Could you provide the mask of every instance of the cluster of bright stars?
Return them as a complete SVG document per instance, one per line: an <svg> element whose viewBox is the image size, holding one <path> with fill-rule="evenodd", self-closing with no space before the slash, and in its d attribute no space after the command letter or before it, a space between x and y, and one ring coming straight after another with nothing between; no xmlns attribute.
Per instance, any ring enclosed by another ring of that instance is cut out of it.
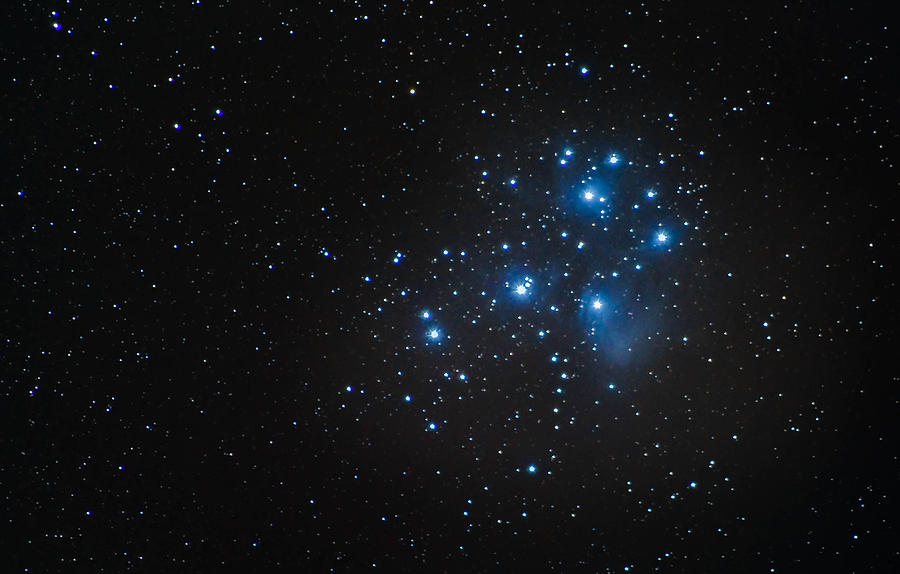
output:
<svg viewBox="0 0 900 574"><path fill-rule="evenodd" d="M425 336L429 342L438 343L444 336L432 312L426 309L419 312L419 316L426 324ZM524 276L518 280L507 283L507 288L517 297L524 298L533 294L534 280L529 276ZM586 189L581 192L581 196L584 201L605 204L609 199L593 189ZM597 295L585 299L585 305L591 310L598 313L605 311L605 302ZM656 245L667 244L671 238L666 230L658 228L653 235ZM567 148L562 151L559 163L563 166L567 165L575 154L573 150ZM623 161L618 154L612 153L604 162L610 166L616 166ZM392 260L394 264L399 264L405 255L399 251L394 253ZM426 419L426 431L437 431L438 427L436 423ZM652 189L644 192L648 200L656 200L658 193ZM538 468L534 463L524 468L528 474L537 474ZM509 186L514 187L518 184L517 178L511 178L505 181ZM504 242L501 246L501 251L510 251L510 245ZM408 404L413 400L410 395L405 395L402 400ZM541 330L538 334L539 338L544 338L548 332ZM689 488L693 489L697 487L697 482L689 482ZM614 383L609 383L608 388L613 391L617 388ZM561 238L567 238L569 233L562 231ZM581 240L577 247L581 250L585 244ZM587 68L581 68L582 75L587 75ZM482 177L488 177L487 171L482 171ZM458 378L463 381L467 378L461 374ZM611 277L618 277L618 273L613 271ZM556 362L557 358L554 354L550 361ZM557 387L557 392L561 394L563 389ZM562 374L563 379L569 378L567 374ZM636 264L635 269L640 270L641 266ZM592 170L596 171L597 166L593 165ZM444 250L443 254L448 256L448 251ZM555 306L551 306L550 310L556 310ZM215 112L220 115L219 109Z"/></svg>

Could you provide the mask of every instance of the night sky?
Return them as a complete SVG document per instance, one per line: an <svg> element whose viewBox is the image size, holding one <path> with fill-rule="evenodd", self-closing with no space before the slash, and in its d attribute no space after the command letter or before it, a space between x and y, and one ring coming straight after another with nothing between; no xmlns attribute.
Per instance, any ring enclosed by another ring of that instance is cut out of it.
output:
<svg viewBox="0 0 900 574"><path fill-rule="evenodd" d="M0 536L3 572L360 572L895 572L900 569L896 283L890 277L899 244L890 196L897 197L898 101L896 26L880 8L857 2L568 2L207 2L60 2L13 2L4 8L1 239L4 278L0 357L0 506L6 533Z"/></svg>

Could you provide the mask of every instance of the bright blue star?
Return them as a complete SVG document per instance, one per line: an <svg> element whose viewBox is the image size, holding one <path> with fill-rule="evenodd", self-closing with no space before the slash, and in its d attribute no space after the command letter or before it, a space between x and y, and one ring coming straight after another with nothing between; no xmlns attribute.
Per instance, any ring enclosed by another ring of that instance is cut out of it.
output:
<svg viewBox="0 0 900 574"><path fill-rule="evenodd" d="M608 163L611 165L615 165L619 163L620 159L616 154L612 154L608 159Z"/></svg>
<svg viewBox="0 0 900 574"><path fill-rule="evenodd" d="M589 69L587 67L583 67L580 69L581 75L585 76L586 75L589 73Z"/></svg>
<svg viewBox="0 0 900 574"><path fill-rule="evenodd" d="M590 201L594 198L594 193L591 191L588 191L584 192L583 196L585 200Z"/></svg>
<svg viewBox="0 0 900 574"><path fill-rule="evenodd" d="M530 465L527 469L529 473L536 473L537 469L538 468L534 465Z"/></svg>
<svg viewBox="0 0 900 574"><path fill-rule="evenodd" d="M658 243L663 243L667 242L668 238L668 235L663 231L659 231L656 236L656 239Z"/></svg>
<svg viewBox="0 0 900 574"><path fill-rule="evenodd" d="M591 305L593 309L598 310L602 308L603 304L599 299L595 299L592 303L592 305Z"/></svg>
<svg viewBox="0 0 900 574"><path fill-rule="evenodd" d="M653 199L655 198L657 194L655 191L651 190L648 190L646 194L648 199Z"/></svg>
<svg viewBox="0 0 900 574"><path fill-rule="evenodd" d="M530 277L525 277L522 282L516 285L513 289L516 294L520 296L527 295L532 286L532 281Z"/></svg>
<svg viewBox="0 0 900 574"><path fill-rule="evenodd" d="M435 340L439 339L440 337L440 333L438 329L433 329L429 331L428 335L430 339Z"/></svg>

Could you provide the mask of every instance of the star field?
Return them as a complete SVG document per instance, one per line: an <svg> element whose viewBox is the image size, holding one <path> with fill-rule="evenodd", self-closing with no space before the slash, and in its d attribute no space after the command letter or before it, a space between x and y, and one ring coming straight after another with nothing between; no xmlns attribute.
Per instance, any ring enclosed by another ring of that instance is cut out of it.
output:
<svg viewBox="0 0 900 574"><path fill-rule="evenodd" d="M542 6L515 3L361 2L247 5L197 0L156 5L22 4L8 9L4 185L0 205L6 287L3 317L1 494L8 535L0 536L0 553L9 572L253 571L354 572L887 572L897 570L897 378L890 354L896 344L895 217L888 200L897 191L896 56L891 25L877 9L839 3L767 3L744 6L648 3Z"/></svg>

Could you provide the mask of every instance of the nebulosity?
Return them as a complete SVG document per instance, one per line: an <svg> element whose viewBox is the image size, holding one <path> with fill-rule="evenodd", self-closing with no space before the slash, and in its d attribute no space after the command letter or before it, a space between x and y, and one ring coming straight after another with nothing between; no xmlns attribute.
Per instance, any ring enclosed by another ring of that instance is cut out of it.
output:
<svg viewBox="0 0 900 574"><path fill-rule="evenodd" d="M418 290L419 341L428 347L444 344L447 337L457 337L459 349L471 348L478 356L491 355L491 342L508 336L529 353L547 354L578 349L570 363L592 366L593 376L603 377L603 366L632 362L653 339L682 340L685 335L672 333L679 274L691 271L693 239L698 230L701 185L671 178L679 173L650 153L652 161L574 144L530 156L509 173L502 173L505 165L475 154L469 167L481 201L471 203L465 219L482 223L484 227L465 226L460 250L442 247L430 259L431 266L412 266L411 279L432 287ZM415 278L415 272L427 268L429 276ZM448 283L435 285L444 276Z"/></svg>

